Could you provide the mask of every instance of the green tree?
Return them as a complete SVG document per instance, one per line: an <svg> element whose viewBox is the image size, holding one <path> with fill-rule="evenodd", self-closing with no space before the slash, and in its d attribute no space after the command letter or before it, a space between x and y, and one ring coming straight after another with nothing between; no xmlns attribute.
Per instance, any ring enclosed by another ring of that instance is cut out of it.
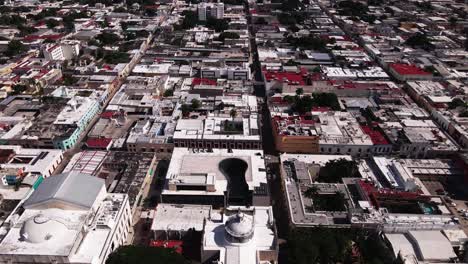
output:
<svg viewBox="0 0 468 264"><path fill-rule="evenodd" d="M282 2L281 6L281 10L286 11L291 11L296 10L304 6L299 0L286 0Z"/></svg>
<svg viewBox="0 0 468 264"><path fill-rule="evenodd" d="M217 32L222 32L228 29L229 29L229 23L227 19L217 19L210 17L207 20L206 25L207 27L216 31Z"/></svg>
<svg viewBox="0 0 468 264"><path fill-rule="evenodd" d="M342 15L351 16L355 16L360 17L368 14L369 10L367 6L360 2L358 2L350 0L346 0L338 3L339 13Z"/></svg>
<svg viewBox="0 0 468 264"><path fill-rule="evenodd" d="M122 31L126 31L128 27L128 22L122 21L121 20L120 24Z"/></svg>
<svg viewBox="0 0 468 264"><path fill-rule="evenodd" d="M326 42L318 37L317 36L309 35L309 36L297 38L292 36L288 36L286 39L287 42L292 45L298 47L305 49L308 49L320 51L326 51Z"/></svg>
<svg viewBox="0 0 468 264"><path fill-rule="evenodd" d="M130 61L130 57L128 53L124 52L109 52L105 54L103 58L104 62L110 64L127 63Z"/></svg>
<svg viewBox="0 0 468 264"><path fill-rule="evenodd" d="M183 116L187 116L190 112L191 110L190 106L189 106L185 104L183 104L180 109L182 113Z"/></svg>
<svg viewBox="0 0 468 264"><path fill-rule="evenodd" d="M238 114L236 109L234 108L230 110L230 116L232 119L233 120L237 117L237 113Z"/></svg>
<svg viewBox="0 0 468 264"><path fill-rule="evenodd" d="M298 95L299 96L303 94L304 92L303 88L297 88L295 92L297 96Z"/></svg>
<svg viewBox="0 0 468 264"><path fill-rule="evenodd" d="M430 50L434 48L432 44L431 45L430 40L425 34L417 33L407 39L405 43L406 44L414 48L422 48L428 50Z"/></svg>
<svg viewBox="0 0 468 264"><path fill-rule="evenodd" d="M46 26L50 29L52 29L56 27L60 24L57 20L53 19L50 19L46 21Z"/></svg>
<svg viewBox="0 0 468 264"><path fill-rule="evenodd" d="M120 37L117 35L113 33L104 32L100 34L95 38L103 45L114 45L118 42L120 41Z"/></svg>
<svg viewBox="0 0 468 264"><path fill-rule="evenodd" d="M336 160L332 160L326 163L325 166L321 167L319 173L317 180L318 182L331 183L341 183L343 178L355 177L359 177L359 173L358 169L357 164L354 160L338 159Z"/></svg>
<svg viewBox="0 0 468 264"><path fill-rule="evenodd" d="M17 40L12 40L8 43L7 50L5 51L5 55L10 56L14 56L22 53L26 51L27 51L27 49L26 47L21 41Z"/></svg>
<svg viewBox="0 0 468 264"><path fill-rule="evenodd" d="M223 41L226 39L239 39L240 37L238 33L232 32L224 32L219 35L218 40Z"/></svg>
<svg viewBox="0 0 468 264"><path fill-rule="evenodd" d="M120 247L109 255L106 261L106 264L137 264L160 263L183 264L189 264L190 262L181 255L177 253L172 249L154 247L136 246L130 245L132 246L122 246Z"/></svg>
<svg viewBox="0 0 468 264"><path fill-rule="evenodd" d="M28 21L22 17L18 15L1 15L0 18L0 25L9 25L18 26L23 25Z"/></svg>
<svg viewBox="0 0 468 264"><path fill-rule="evenodd" d="M201 105L200 101L196 99L192 99L191 102L191 109L193 110L198 109Z"/></svg>
<svg viewBox="0 0 468 264"><path fill-rule="evenodd" d="M466 106L466 104L462 99L458 98L454 98L449 104L448 102L448 108L450 109L454 109L461 106Z"/></svg>
<svg viewBox="0 0 468 264"><path fill-rule="evenodd" d="M172 89L168 89L164 91L163 96L165 97L169 97L173 96L174 92Z"/></svg>
<svg viewBox="0 0 468 264"><path fill-rule="evenodd" d="M312 186L310 187L304 192L304 196L308 198L312 199L318 195L319 194L319 190L316 186Z"/></svg>
<svg viewBox="0 0 468 264"><path fill-rule="evenodd" d="M462 110L459 114L459 117L468 117L468 109L466 109Z"/></svg>
<svg viewBox="0 0 468 264"><path fill-rule="evenodd" d="M329 107L333 110L340 110L341 108L339 103L338 98L335 93L313 93L312 96L313 96L314 106L323 107Z"/></svg>
<svg viewBox="0 0 468 264"><path fill-rule="evenodd" d="M12 93L10 94L15 95L17 95L22 93L26 91L28 86L24 85L17 84L12 86Z"/></svg>
<svg viewBox="0 0 468 264"><path fill-rule="evenodd" d="M183 10L182 14L184 17L184 18L180 26L182 30L183 29L188 29L192 28L196 26L198 22L198 16L196 12L188 10L184 11Z"/></svg>
<svg viewBox="0 0 468 264"><path fill-rule="evenodd" d="M18 25L18 30L20 31L19 35L21 36L25 36L36 32L39 30L35 29L37 28L31 27L20 25L19 27Z"/></svg>
<svg viewBox="0 0 468 264"><path fill-rule="evenodd" d="M458 21L458 19L456 17L452 16L449 18L449 22L452 27L455 27Z"/></svg>
<svg viewBox="0 0 468 264"><path fill-rule="evenodd" d="M73 77L70 75L64 75L62 79L62 81L63 85L70 86L75 85L78 81L78 79Z"/></svg>
<svg viewBox="0 0 468 264"><path fill-rule="evenodd" d="M77 19L81 18L85 18L89 17L87 13L88 12L82 11L80 12L72 11L62 18L62 22L64 27L67 32L72 32L74 29L74 21Z"/></svg>

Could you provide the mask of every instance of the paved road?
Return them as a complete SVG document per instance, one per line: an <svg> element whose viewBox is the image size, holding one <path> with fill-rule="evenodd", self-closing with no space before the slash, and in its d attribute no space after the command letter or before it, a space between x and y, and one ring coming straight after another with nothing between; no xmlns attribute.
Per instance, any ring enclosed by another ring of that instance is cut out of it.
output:
<svg viewBox="0 0 468 264"><path fill-rule="evenodd" d="M280 173L279 155L275 148L274 139L272 132L270 113L268 107L266 90L261 69L261 64L258 56L257 45L255 41L255 34L253 31L252 22L252 18L250 14L247 2L245 5L247 16L249 35L251 50L251 55L253 63L254 79L254 92L258 99L264 103L260 103L261 109L261 124L263 151L268 158L266 161L267 170L274 176L269 179L269 187L274 216L275 218L278 235L280 240L286 239L289 232L289 215L285 201L285 192L282 188ZM279 263L287 263L287 251L284 246L280 246L279 259Z"/></svg>
<svg viewBox="0 0 468 264"><path fill-rule="evenodd" d="M70 161L73 156L81 151L88 133L94 126L101 116L98 113L90 122L86 127L85 131L82 132L74 147L64 152L64 156L63 160L56 169L53 174L54 175L61 173ZM141 59L146 52L154 38L154 35L150 34L149 41L144 43L140 48L139 54L130 61L128 71L126 71L120 76L113 93L108 96L101 109L103 110L107 108L108 105L117 91L119 90L123 83L125 83L126 79L133 69Z"/></svg>

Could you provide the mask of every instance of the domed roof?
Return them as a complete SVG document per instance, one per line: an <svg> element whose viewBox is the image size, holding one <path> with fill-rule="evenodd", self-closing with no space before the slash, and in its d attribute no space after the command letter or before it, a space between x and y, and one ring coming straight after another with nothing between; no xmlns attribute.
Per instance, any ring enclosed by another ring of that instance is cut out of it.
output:
<svg viewBox="0 0 468 264"><path fill-rule="evenodd" d="M226 231L231 235L235 237L248 237L252 234L254 230L253 221L252 217L240 212L235 215L229 218L226 223L225 226Z"/></svg>
<svg viewBox="0 0 468 264"><path fill-rule="evenodd" d="M41 214L37 214L24 222L20 232L21 238L26 241L33 243L41 243L49 240L61 238L66 234L67 228L64 224L56 220L50 218Z"/></svg>

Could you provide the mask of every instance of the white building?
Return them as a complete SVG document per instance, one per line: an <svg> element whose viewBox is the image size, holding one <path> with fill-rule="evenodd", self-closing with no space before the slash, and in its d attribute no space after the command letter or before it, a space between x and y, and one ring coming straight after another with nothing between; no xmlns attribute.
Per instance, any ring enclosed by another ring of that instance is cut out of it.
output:
<svg viewBox="0 0 468 264"><path fill-rule="evenodd" d="M207 66L203 66L200 71L202 78L211 78L215 79L224 77L230 80L251 80L251 74L250 67L248 63L243 63L242 65L234 66L217 67Z"/></svg>
<svg viewBox="0 0 468 264"><path fill-rule="evenodd" d="M362 129L355 118L348 112L326 112L318 114L320 122L316 127L316 129L320 136L319 144L320 148L320 154L327 154L348 155L360 157L369 155L372 149L373 145L372 139Z"/></svg>
<svg viewBox="0 0 468 264"><path fill-rule="evenodd" d="M429 230L427 231L410 231L406 233L385 234L385 238L389 243L394 254L402 259L404 263L441 263L452 262L452 260L457 259L457 257L450 242L447 237L444 236L440 230Z"/></svg>
<svg viewBox="0 0 468 264"><path fill-rule="evenodd" d="M210 149L212 148L261 149L261 139L258 122L257 115L250 115L249 117L241 118L237 118L233 120L229 117L219 117L211 116L204 120L181 119L177 124L174 134L174 143L176 147L203 148Z"/></svg>
<svg viewBox="0 0 468 264"><path fill-rule="evenodd" d="M24 148L20 146L2 145L0 148L2 155L0 164L2 169L12 169L21 170L26 173L30 173L43 176L44 177L49 177L55 170L63 160L63 151L56 149L32 149Z"/></svg>
<svg viewBox="0 0 468 264"><path fill-rule="evenodd" d="M56 44L49 44L51 45L46 45L46 46L43 50L44 55L45 59L50 60L65 60L65 58L63 54L61 46Z"/></svg>
<svg viewBox="0 0 468 264"><path fill-rule="evenodd" d="M219 262L227 264L244 264L267 263L277 263L277 241L274 223L273 213L271 207L253 207L251 208L227 208L222 216L221 221L207 221L204 232L202 248L202 259L206 259L215 254L219 254Z"/></svg>
<svg viewBox="0 0 468 264"><path fill-rule="evenodd" d="M198 12L198 19L201 21L206 21L207 19L207 7L206 3L200 3L197 8Z"/></svg>
<svg viewBox="0 0 468 264"><path fill-rule="evenodd" d="M269 196L264 159L262 150L229 149L196 150L185 148L174 148L170 164L167 172L165 188L162 193L162 202L166 203L189 204L200 204L211 205L215 207L221 207L227 204L258 205L270 205Z"/></svg>
<svg viewBox="0 0 468 264"><path fill-rule="evenodd" d="M213 18L218 19L222 19L224 16L224 3L208 3L210 4L204 3L199 3L197 9L198 13L198 17L200 21L206 21L209 15Z"/></svg>
<svg viewBox="0 0 468 264"><path fill-rule="evenodd" d="M213 209L209 206L197 205L189 205L159 204L156 210L151 229L154 233L156 240L165 240L169 239L182 240L187 233L194 232L202 233L201 262L232 264L249 264L268 263L272 264L277 263L278 249L277 239L272 207L228 207L221 212Z"/></svg>
<svg viewBox="0 0 468 264"><path fill-rule="evenodd" d="M222 19L224 16L224 3L215 3L211 8L211 16L214 18L218 19Z"/></svg>
<svg viewBox="0 0 468 264"><path fill-rule="evenodd" d="M132 223L128 198L126 194L107 194L105 187L104 180L84 174L74 173L67 173L45 179L33 194L23 202L24 210L18 210L12 214L2 227L0 247L0 263L7 263L86 263L99 264L104 263L108 255L119 246L126 243L128 233Z"/></svg>
<svg viewBox="0 0 468 264"><path fill-rule="evenodd" d="M79 55L80 49L80 47L79 42L70 40L59 44L50 44L46 45L43 51L45 59L50 60L69 60Z"/></svg>

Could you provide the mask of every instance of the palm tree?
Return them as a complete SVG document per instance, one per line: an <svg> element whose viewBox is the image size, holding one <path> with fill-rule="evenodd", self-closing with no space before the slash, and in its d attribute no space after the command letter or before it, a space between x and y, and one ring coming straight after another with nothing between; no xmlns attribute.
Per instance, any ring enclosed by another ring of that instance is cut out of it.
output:
<svg viewBox="0 0 468 264"><path fill-rule="evenodd" d="M314 186L311 186L311 187L307 189L304 193L304 196L308 198L312 199L318 195L319 194L319 190L318 187Z"/></svg>
<svg viewBox="0 0 468 264"><path fill-rule="evenodd" d="M296 95L299 96L303 94L304 92L303 88L297 88L296 91Z"/></svg>
<svg viewBox="0 0 468 264"><path fill-rule="evenodd" d="M235 109L231 109L230 112L230 116L232 119L233 121L237 115L237 110Z"/></svg>

